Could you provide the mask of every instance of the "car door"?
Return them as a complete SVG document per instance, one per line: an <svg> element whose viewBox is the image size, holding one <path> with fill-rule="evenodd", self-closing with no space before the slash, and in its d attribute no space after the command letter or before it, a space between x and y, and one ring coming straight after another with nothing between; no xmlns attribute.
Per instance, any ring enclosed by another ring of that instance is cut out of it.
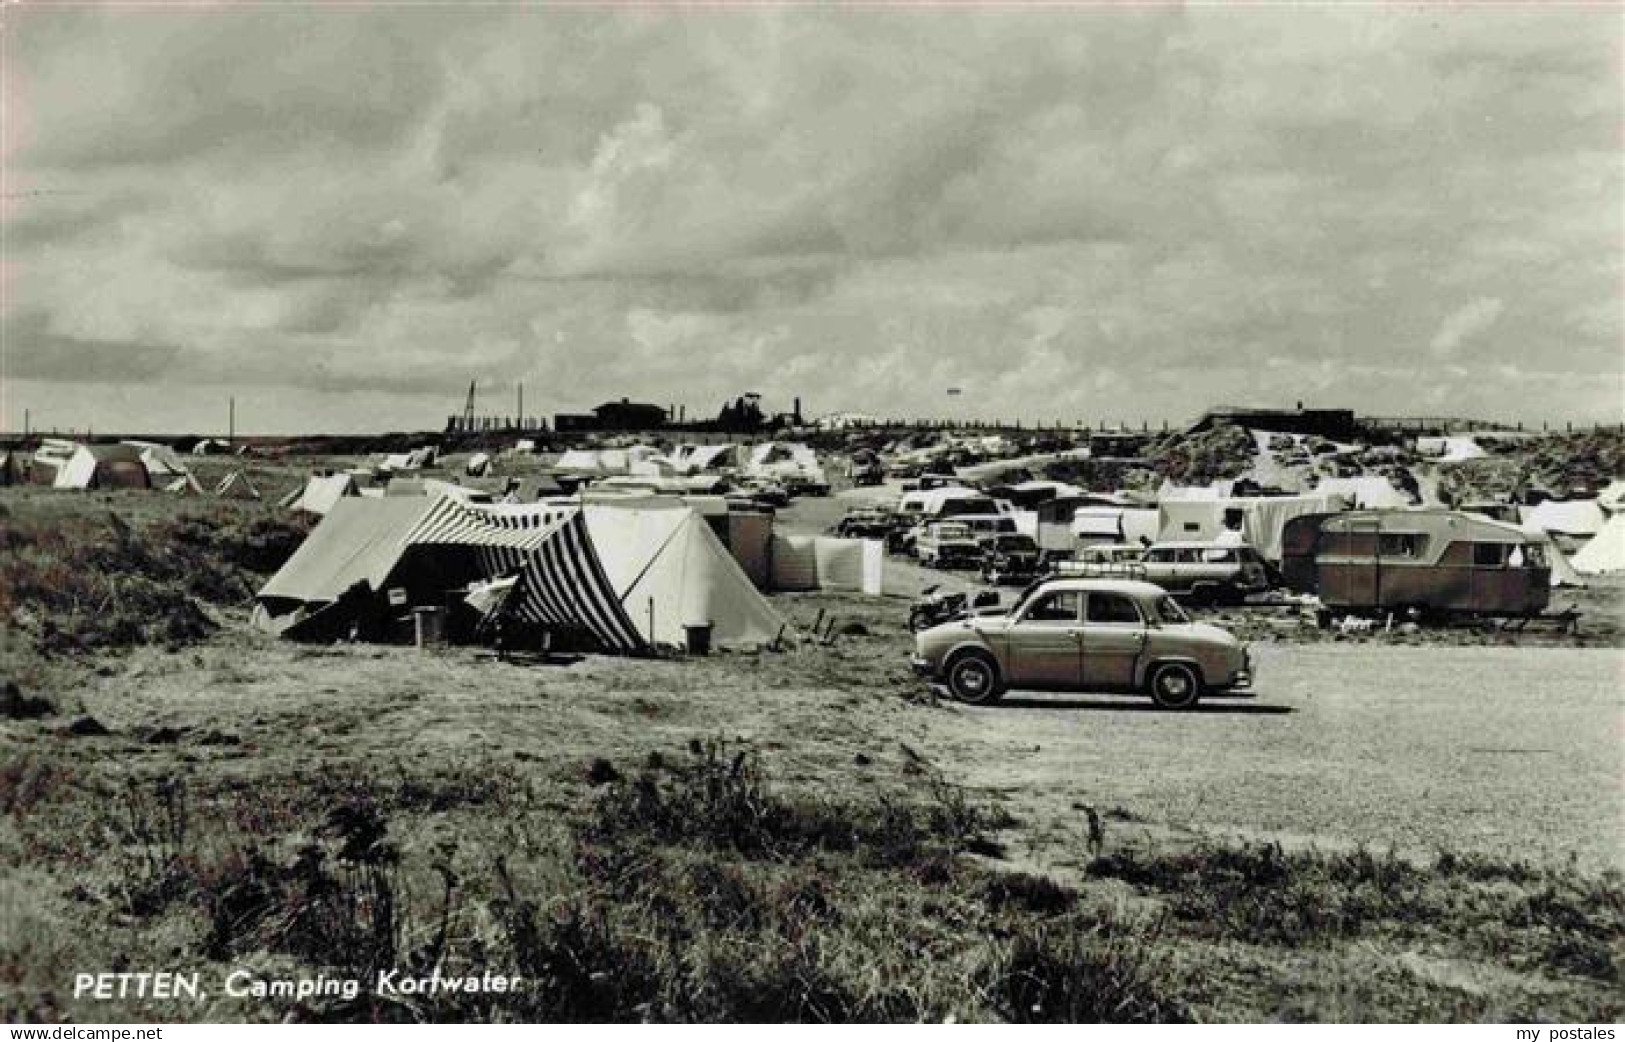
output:
<svg viewBox="0 0 1625 1042"><path fill-rule="evenodd" d="M1081 618L1083 595L1076 591L1057 591L1037 596L1012 627L1009 644L1009 683L1016 687L1055 688L1074 688L1081 682L1082 637Z"/></svg>
<svg viewBox="0 0 1625 1042"><path fill-rule="evenodd" d="M1146 624L1133 598L1120 593L1094 591L1088 594L1083 632L1082 681L1088 689L1128 688L1134 685L1136 664L1146 645Z"/></svg>

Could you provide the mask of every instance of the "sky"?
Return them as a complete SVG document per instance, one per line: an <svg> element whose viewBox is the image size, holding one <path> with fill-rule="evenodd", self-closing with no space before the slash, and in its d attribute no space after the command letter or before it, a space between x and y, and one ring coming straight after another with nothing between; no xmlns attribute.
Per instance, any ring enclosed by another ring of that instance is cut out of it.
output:
<svg viewBox="0 0 1625 1042"><path fill-rule="evenodd" d="M767 408L917 416L1182 423L1212 404L1343 406L1370 415L1450 415L1536 423L1619 421L1625 411L1621 22L1616 6L775 7L64 7L7 4L0 33L0 232L0 426L169 433L224 431L233 397L239 433L358 432L439 428L477 380L480 413L511 414L522 382L527 414L582 410L623 396L709 415L740 392L760 392Z"/></svg>

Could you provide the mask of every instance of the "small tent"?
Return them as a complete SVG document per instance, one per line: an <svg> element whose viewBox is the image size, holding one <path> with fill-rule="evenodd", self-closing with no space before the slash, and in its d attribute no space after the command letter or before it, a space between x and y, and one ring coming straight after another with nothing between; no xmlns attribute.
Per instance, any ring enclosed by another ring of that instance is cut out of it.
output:
<svg viewBox="0 0 1625 1042"><path fill-rule="evenodd" d="M214 494L219 498L250 500L257 500L261 498L261 494L242 470L232 470L218 483Z"/></svg>
<svg viewBox="0 0 1625 1042"><path fill-rule="evenodd" d="M761 647L776 640L784 624L696 510L680 502L649 498L636 500L591 502L583 507L593 544L598 550L605 571L626 612L648 643L683 647L686 641L685 626L710 624L713 645L723 648Z"/></svg>
<svg viewBox="0 0 1625 1042"><path fill-rule="evenodd" d="M188 471L170 479L163 487L165 492L183 495L206 495L205 491L194 475Z"/></svg>
<svg viewBox="0 0 1625 1042"><path fill-rule="evenodd" d="M1625 513L1616 513L1610 517L1597 534L1571 558L1571 563L1577 572L1587 575L1604 575L1625 572Z"/></svg>
<svg viewBox="0 0 1625 1042"><path fill-rule="evenodd" d="M326 515L341 498L359 496L359 491L353 476L347 473L324 476L312 476L298 495L289 505L293 510L301 510L321 515Z"/></svg>
<svg viewBox="0 0 1625 1042"><path fill-rule="evenodd" d="M165 484L166 488L171 483L165 480L188 473L188 468L170 446L154 442L131 440L126 440L120 443L137 450L152 480Z"/></svg>
<svg viewBox="0 0 1625 1042"><path fill-rule="evenodd" d="M1535 506L1520 509L1520 516L1523 524L1539 528L1556 536L1583 539L1596 535L1602 528L1605 520L1605 515L1597 500L1546 500Z"/></svg>

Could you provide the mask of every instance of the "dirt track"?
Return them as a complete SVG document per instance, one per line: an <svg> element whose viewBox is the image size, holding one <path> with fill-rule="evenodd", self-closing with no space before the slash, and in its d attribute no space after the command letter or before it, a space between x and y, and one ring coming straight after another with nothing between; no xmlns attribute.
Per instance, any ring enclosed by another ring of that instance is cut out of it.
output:
<svg viewBox="0 0 1625 1042"><path fill-rule="evenodd" d="M1621 655L1614 651L1559 651L1546 649L1277 646L1260 648L1260 696L1253 701L1210 701L1193 714L1153 713L1142 699L1013 694L993 709L954 708L935 751L963 768L969 780L1004 792L1018 817L1057 821L1056 840L1082 853L1080 804L1123 808L1153 821L1196 826L1203 831L1332 845L1360 842L1425 854L1449 848L1553 863L1575 856L1593 867L1625 867L1620 828L1622 810Z"/></svg>

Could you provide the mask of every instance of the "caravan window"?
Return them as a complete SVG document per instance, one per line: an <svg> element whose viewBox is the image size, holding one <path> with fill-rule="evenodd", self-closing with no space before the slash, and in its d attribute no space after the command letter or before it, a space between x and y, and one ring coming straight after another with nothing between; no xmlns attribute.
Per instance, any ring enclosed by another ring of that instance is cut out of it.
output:
<svg viewBox="0 0 1625 1042"><path fill-rule="evenodd" d="M1234 563L1236 559L1236 554L1233 548L1210 548L1200 551L1203 563Z"/></svg>
<svg viewBox="0 0 1625 1042"><path fill-rule="evenodd" d="M1475 567L1499 568L1505 565L1509 547L1508 544L1492 543L1473 543L1473 563Z"/></svg>
<svg viewBox="0 0 1625 1042"><path fill-rule="evenodd" d="M1522 547L1523 554L1526 567L1535 568L1548 568L1550 564L1543 545L1536 543L1529 543Z"/></svg>
<svg viewBox="0 0 1625 1042"><path fill-rule="evenodd" d="M1223 524L1226 529L1238 532L1242 530L1244 522L1244 511L1240 508L1227 508L1224 515Z"/></svg>
<svg viewBox="0 0 1625 1042"><path fill-rule="evenodd" d="M1379 555L1386 558L1419 558L1424 551L1426 544L1426 536L1410 533L1384 533L1379 536Z"/></svg>

